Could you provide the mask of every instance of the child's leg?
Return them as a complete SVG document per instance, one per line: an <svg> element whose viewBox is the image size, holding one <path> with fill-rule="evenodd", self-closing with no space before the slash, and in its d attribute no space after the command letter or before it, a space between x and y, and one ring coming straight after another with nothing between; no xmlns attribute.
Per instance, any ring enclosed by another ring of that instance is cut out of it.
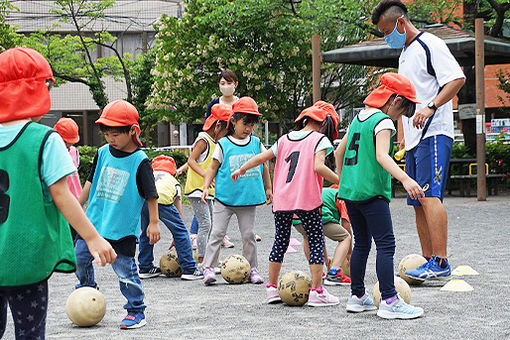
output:
<svg viewBox="0 0 510 340"><path fill-rule="evenodd" d="M348 258L349 262L352 254L352 250L353 238L351 226L350 221L346 220L347 219L342 218L341 224L344 229L349 233L350 238L350 242L347 255L347 260Z"/></svg>
<svg viewBox="0 0 510 340"><path fill-rule="evenodd" d="M234 211L237 217L238 221L239 229L242 237L243 243L243 250L242 255L247 259L251 266L251 268L258 268L256 243L254 229L256 207L243 207L241 208L235 208Z"/></svg>
<svg viewBox="0 0 510 340"><path fill-rule="evenodd" d="M75 251L76 256L77 260L77 268L75 274L80 282L76 286L76 288L87 286L95 288L97 287L94 277L94 269L92 265L93 258L88 249L87 245L83 239L80 238L76 240Z"/></svg>
<svg viewBox="0 0 510 340"><path fill-rule="evenodd" d="M213 225L209 239L206 249L203 264L203 268L214 267L218 265L218 260L221 244L226 233L230 219L234 211L233 209L220 203L219 201L216 201L214 205L214 212Z"/></svg>
<svg viewBox="0 0 510 340"><path fill-rule="evenodd" d="M116 261L112 265L112 267L119 279L120 289L121 292L127 300L127 303L123 307L129 312L144 312L146 306L143 301L144 299L144 292L138 273L134 257L127 256L119 253L118 252Z"/></svg>
<svg viewBox="0 0 510 340"><path fill-rule="evenodd" d="M329 222L324 225L324 234L327 238L332 240L338 242L337 246L336 246L331 265L334 268L339 268L342 264L346 257L350 247L351 242L351 238L349 233L340 224Z"/></svg>
<svg viewBox="0 0 510 340"><path fill-rule="evenodd" d="M368 230L375 242L377 250L376 267L377 275L382 299L387 299L396 295L396 291L394 285L394 273L393 260L395 249L395 242L390 211L388 202L381 199L376 199L363 206L363 214L367 223Z"/></svg>
<svg viewBox="0 0 510 340"><path fill-rule="evenodd" d="M310 251L310 257L309 261L312 280L312 288L317 289L321 287L322 283L322 274L324 262L324 234L322 220L319 210L317 209L311 211L297 211L296 213L302 222L307 235Z"/></svg>
<svg viewBox="0 0 510 340"><path fill-rule="evenodd" d="M197 250L198 258L203 258L205 255L205 251L211 229L212 224L212 220L210 212L208 205L213 203L208 202L208 204L204 205L199 198L190 198L191 205L198 222L197 243Z"/></svg>
<svg viewBox="0 0 510 340"><path fill-rule="evenodd" d="M15 288L9 289L6 299L9 304L14 322L16 339L45 339L45 331L48 300L48 287L47 280L39 283L21 288ZM0 337L2 332L0 327Z"/></svg>
<svg viewBox="0 0 510 340"><path fill-rule="evenodd" d="M275 225L275 238L269 258L269 285L277 285L278 278L285 253L289 245L291 232L292 220L293 212L274 211Z"/></svg>
<svg viewBox="0 0 510 340"><path fill-rule="evenodd" d="M350 265L351 283L351 293L359 298L361 298L365 293L364 276L365 278L366 265L371 246L371 236L367 228L367 224L358 204L346 202L347 208L349 215L354 236L354 248L352 252Z"/></svg>
<svg viewBox="0 0 510 340"><path fill-rule="evenodd" d="M153 263L154 259L153 252L153 245L150 244L150 241L147 235L147 230L149 223L149 214L148 207L147 203L144 203L141 214L141 232L139 242L139 252L138 256L139 268L141 272L147 272L154 267Z"/></svg>
<svg viewBox="0 0 510 340"><path fill-rule="evenodd" d="M196 269L196 263L194 259L190 240L188 232L177 209L174 205L165 205L159 204L159 217L160 219L172 233L178 257L179 263L181 265L184 274L192 274Z"/></svg>

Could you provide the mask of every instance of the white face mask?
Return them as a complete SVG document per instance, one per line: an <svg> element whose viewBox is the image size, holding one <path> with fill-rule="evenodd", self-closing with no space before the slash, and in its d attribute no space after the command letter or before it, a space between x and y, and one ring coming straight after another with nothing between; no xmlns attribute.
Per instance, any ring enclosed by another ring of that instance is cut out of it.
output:
<svg viewBox="0 0 510 340"><path fill-rule="evenodd" d="M235 86L234 84L230 84L228 85L219 85L220 90L223 96L227 96L225 97L231 96L234 94L235 90Z"/></svg>

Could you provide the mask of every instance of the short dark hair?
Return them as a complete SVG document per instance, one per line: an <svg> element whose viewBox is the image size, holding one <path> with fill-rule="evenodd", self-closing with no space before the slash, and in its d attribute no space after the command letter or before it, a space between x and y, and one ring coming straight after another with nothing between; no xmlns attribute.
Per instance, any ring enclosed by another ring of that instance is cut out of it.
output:
<svg viewBox="0 0 510 340"><path fill-rule="evenodd" d="M100 123L98 124L101 132L104 133L108 132L121 133L128 134L130 131L132 127L131 125L128 126L114 127L107 126L103 124Z"/></svg>
<svg viewBox="0 0 510 340"><path fill-rule="evenodd" d="M381 17L385 15L391 14L391 16L397 18L403 16L409 21L408 10L405 4L400 1L395 1L383 0L375 7L372 13L372 21L374 25L377 25Z"/></svg>
<svg viewBox="0 0 510 340"><path fill-rule="evenodd" d="M220 82L223 77L227 82L238 82L238 79L234 71L233 71L229 69L224 69L226 70L222 70L218 75L218 83Z"/></svg>
<svg viewBox="0 0 510 340"><path fill-rule="evenodd" d="M413 116L416 110L416 103L413 102L406 98L407 97L399 96L403 99L399 103L397 107L397 109L403 109L402 115L409 118ZM392 94L388 100L387 102L392 101L397 97L397 94Z"/></svg>
<svg viewBox="0 0 510 340"><path fill-rule="evenodd" d="M243 120L245 124L255 124L259 122L260 118L260 116L246 113L239 112L235 112L237 113L234 113L231 119L233 121L237 121L241 119ZM233 124L229 124L229 128L228 135L232 135L234 132L234 128Z"/></svg>

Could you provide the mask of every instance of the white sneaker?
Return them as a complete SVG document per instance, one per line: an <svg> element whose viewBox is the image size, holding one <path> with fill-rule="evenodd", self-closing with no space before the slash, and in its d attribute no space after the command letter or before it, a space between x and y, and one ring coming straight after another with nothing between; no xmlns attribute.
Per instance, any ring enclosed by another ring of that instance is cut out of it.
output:
<svg viewBox="0 0 510 340"><path fill-rule="evenodd" d="M191 274L182 274L180 278L183 280L191 281L203 279L203 273L201 270L197 269Z"/></svg>
<svg viewBox="0 0 510 340"><path fill-rule="evenodd" d="M360 299L356 295L350 294L349 298L347 302L346 309L349 312L353 312L358 313L360 312L376 310L377 309L372 298L369 294L365 293Z"/></svg>
<svg viewBox="0 0 510 340"><path fill-rule="evenodd" d="M308 303L309 306L319 307L322 306L330 306L339 304L339 300L336 296L332 295L323 287L322 286L322 291L320 294L319 292L315 290L311 290L310 293Z"/></svg>
<svg viewBox="0 0 510 340"><path fill-rule="evenodd" d="M420 317L424 314L424 310L419 307L415 307L406 303L399 295L396 296L399 298L392 303L387 305L386 301L381 299L378 312L377 313L378 316L385 319L412 319Z"/></svg>

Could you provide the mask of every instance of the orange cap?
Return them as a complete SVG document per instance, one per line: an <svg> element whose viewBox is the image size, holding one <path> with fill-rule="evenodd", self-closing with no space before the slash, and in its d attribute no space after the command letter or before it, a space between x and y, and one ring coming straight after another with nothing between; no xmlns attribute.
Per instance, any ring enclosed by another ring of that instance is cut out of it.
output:
<svg viewBox="0 0 510 340"><path fill-rule="evenodd" d="M49 80L54 81L53 74L50 65L40 53L30 48L16 47L5 51L0 54L0 122L4 122L33 117L41 116L47 113L51 107L51 101L46 81Z"/></svg>
<svg viewBox="0 0 510 340"><path fill-rule="evenodd" d="M414 86L409 79L402 75L390 72L382 75L381 80L381 85L369 94L365 99L363 103L366 105L377 108L384 106L390 97L394 94L404 97L413 102L419 104L419 102L416 97L416 91Z"/></svg>
<svg viewBox="0 0 510 340"><path fill-rule="evenodd" d="M233 114L234 113L243 113L261 116L263 115L258 112L258 106L254 100L250 97L246 96L241 98L236 102L232 105Z"/></svg>
<svg viewBox="0 0 510 340"><path fill-rule="evenodd" d="M126 101L122 100L116 100L106 105L104 108L99 119L95 121L95 123L102 124L109 127L115 127L134 126L136 130L136 134L133 136L133 140L137 145L142 146L140 138L140 134L141 130L138 121L139 115L137 109L130 103Z"/></svg>
<svg viewBox="0 0 510 340"><path fill-rule="evenodd" d="M64 118L59 119L55 125L54 128L66 143L73 144L78 143L80 139L79 134L79 130L78 126L74 120L70 118Z"/></svg>
<svg viewBox="0 0 510 340"><path fill-rule="evenodd" d="M155 157L152 161L152 167L154 171L164 171L170 173L171 175L175 175L177 170L176 165L174 158L173 158L169 156L162 155Z"/></svg>
<svg viewBox="0 0 510 340"><path fill-rule="evenodd" d="M211 110L211 114L204 123L203 130L206 131L211 128L212 125L218 120L227 122L227 128L231 117L233 113L232 109L229 105L221 104L216 104L212 106Z"/></svg>

